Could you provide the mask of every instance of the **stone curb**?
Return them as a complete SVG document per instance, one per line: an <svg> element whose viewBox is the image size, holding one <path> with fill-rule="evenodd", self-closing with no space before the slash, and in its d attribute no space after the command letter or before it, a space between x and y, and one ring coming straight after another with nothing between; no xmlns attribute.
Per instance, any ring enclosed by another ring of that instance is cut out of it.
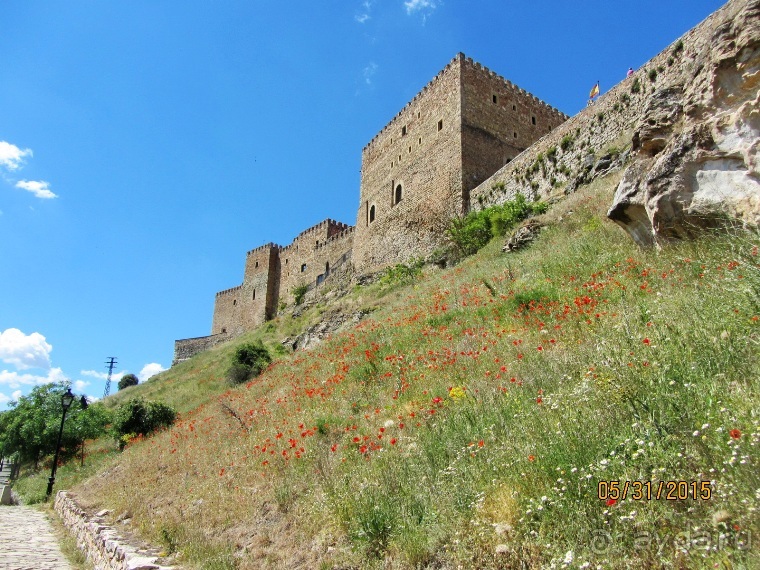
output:
<svg viewBox="0 0 760 570"><path fill-rule="evenodd" d="M158 548L139 548L130 544L112 527L105 524L104 518L110 511L101 511L94 516L88 515L69 495L66 491L59 491L56 495L54 507L66 527L75 537L79 548L94 565L97 570L183 570L178 566L166 566L159 564Z"/></svg>

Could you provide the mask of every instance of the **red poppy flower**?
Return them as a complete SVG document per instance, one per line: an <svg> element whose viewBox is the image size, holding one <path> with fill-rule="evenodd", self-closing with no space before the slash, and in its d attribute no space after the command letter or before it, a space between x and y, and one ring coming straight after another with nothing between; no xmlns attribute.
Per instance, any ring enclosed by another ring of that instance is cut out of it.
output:
<svg viewBox="0 0 760 570"><path fill-rule="evenodd" d="M739 439L741 436L741 431L738 429L732 429L729 433L730 437L734 439Z"/></svg>
<svg viewBox="0 0 760 570"><path fill-rule="evenodd" d="M650 339L648 338L644 338L642 342L646 345L649 346L651 343Z"/></svg>
<svg viewBox="0 0 760 570"><path fill-rule="evenodd" d="M542 404L542 399L543 398L539 397L536 399L536 403L538 404Z"/></svg>
<svg viewBox="0 0 760 570"><path fill-rule="evenodd" d="M397 443L397 439L396 438L392 438L390 441L391 445L395 445Z"/></svg>
<svg viewBox="0 0 760 570"><path fill-rule="evenodd" d="M478 445L478 447L484 447L484 440L479 440Z"/></svg>
<svg viewBox="0 0 760 570"><path fill-rule="evenodd" d="M531 462L535 461L535 456L533 455L529 455L528 458L529 461Z"/></svg>
<svg viewBox="0 0 760 570"><path fill-rule="evenodd" d="M617 500L613 499L608 499L606 502L606 506L612 506L616 504L617 502Z"/></svg>

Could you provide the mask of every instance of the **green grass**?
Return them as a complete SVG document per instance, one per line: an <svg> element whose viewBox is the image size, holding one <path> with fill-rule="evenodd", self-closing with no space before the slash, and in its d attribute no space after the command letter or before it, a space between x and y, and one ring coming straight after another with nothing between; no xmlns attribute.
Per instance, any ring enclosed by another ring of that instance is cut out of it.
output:
<svg viewBox="0 0 760 570"><path fill-rule="evenodd" d="M379 282L356 290L338 301L346 308L379 307L357 325L314 348L281 357L256 380L232 389L224 384L223 372L237 344L259 338L270 347L315 316L277 318L271 326L198 356L127 392L164 401L180 409L180 421L171 429L128 446L123 454L110 453L81 473L68 464L59 470L61 486L77 482L74 490L87 501L120 512L129 508L143 535L159 544L169 538L189 568L510 568L757 568L760 562L756 546L747 550L742 541L760 531L759 403L760 275L757 234L737 230L655 250L638 250L621 229L603 218L620 173L583 188L541 217L546 228L529 248L504 256L497 240L449 270L427 269L408 284ZM629 497L610 504L598 497L599 482L630 482L710 481L711 499L633 500ZM246 429L220 406L222 402L244 420ZM693 541L689 548L677 548L687 537Z"/></svg>

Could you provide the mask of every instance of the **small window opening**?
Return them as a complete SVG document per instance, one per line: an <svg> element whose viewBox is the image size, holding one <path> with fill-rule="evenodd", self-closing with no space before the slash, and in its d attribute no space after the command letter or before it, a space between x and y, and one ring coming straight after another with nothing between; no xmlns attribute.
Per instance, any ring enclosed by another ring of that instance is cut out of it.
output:
<svg viewBox="0 0 760 570"><path fill-rule="evenodd" d="M398 155L398 161L400 162L402 158L402 155Z"/></svg>
<svg viewBox="0 0 760 570"><path fill-rule="evenodd" d="M532 124L535 125L536 125L536 117L534 116L532 116L531 119Z"/></svg>
<svg viewBox="0 0 760 570"><path fill-rule="evenodd" d="M443 120L439 120L437 125L438 131L441 131L443 127Z"/></svg>
<svg viewBox="0 0 760 570"><path fill-rule="evenodd" d="M421 114L418 110L417 116L418 120L420 118Z"/></svg>
<svg viewBox="0 0 760 570"><path fill-rule="evenodd" d="M411 153L412 149L412 148L410 145L408 148L409 153Z"/></svg>
<svg viewBox="0 0 760 570"><path fill-rule="evenodd" d="M319 240L316 240L315 245L318 246L319 244Z"/></svg>
<svg viewBox="0 0 760 570"><path fill-rule="evenodd" d="M255 300L256 298L256 292L255 287L253 290L252 299Z"/></svg>
<svg viewBox="0 0 760 570"><path fill-rule="evenodd" d="M375 205L373 205L370 207L369 214L369 221L370 223L374 221L375 219Z"/></svg>
<svg viewBox="0 0 760 570"><path fill-rule="evenodd" d="M513 132L513 137L516 138L517 138L518 134L517 136L517 132Z"/></svg>
<svg viewBox="0 0 760 570"><path fill-rule="evenodd" d="M492 97L492 101L494 104L498 104L498 96L495 94L493 94Z"/></svg>
<svg viewBox="0 0 760 570"><path fill-rule="evenodd" d="M516 105L513 104L512 106L512 110L515 111L516 111Z"/></svg>
<svg viewBox="0 0 760 570"><path fill-rule="evenodd" d="M324 275L326 276L329 275L330 269L330 267L329 262L326 262L325 265L325 271Z"/></svg>
<svg viewBox="0 0 760 570"><path fill-rule="evenodd" d="M508 164L511 160L510 156L509 158L508 156L505 160L505 164Z"/></svg>
<svg viewBox="0 0 760 570"><path fill-rule="evenodd" d="M418 140L418 144L421 145L421 136Z"/></svg>
<svg viewBox="0 0 760 570"><path fill-rule="evenodd" d="M233 305L234 307L237 303L236 299L234 299L233 301Z"/></svg>
<svg viewBox="0 0 760 570"><path fill-rule="evenodd" d="M259 264L259 263L257 260L255 263L255 267L258 268Z"/></svg>
<svg viewBox="0 0 760 570"><path fill-rule="evenodd" d="M288 264L288 260L286 257L285 264L287 265Z"/></svg>
<svg viewBox="0 0 760 570"><path fill-rule="evenodd" d="M305 272L307 267L307 264L305 263L301 265L301 273Z"/></svg>
<svg viewBox="0 0 760 570"><path fill-rule="evenodd" d="M223 334L227 332L227 330L224 326L221 330L222 335Z"/></svg>
<svg viewBox="0 0 760 570"><path fill-rule="evenodd" d="M395 189L394 198L394 205L399 203L401 201L403 189L401 184L398 184Z"/></svg>
<svg viewBox="0 0 760 570"><path fill-rule="evenodd" d="M407 127L408 126L404 125L401 130L401 135L404 136L407 134Z"/></svg>

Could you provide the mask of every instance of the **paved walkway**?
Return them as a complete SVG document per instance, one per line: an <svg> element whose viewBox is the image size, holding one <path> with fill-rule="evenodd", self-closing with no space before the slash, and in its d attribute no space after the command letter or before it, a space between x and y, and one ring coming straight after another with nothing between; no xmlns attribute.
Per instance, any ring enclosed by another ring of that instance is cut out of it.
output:
<svg viewBox="0 0 760 570"><path fill-rule="evenodd" d="M0 506L0 570L70 570L71 567L61 552L56 538L45 514L30 506Z"/></svg>

